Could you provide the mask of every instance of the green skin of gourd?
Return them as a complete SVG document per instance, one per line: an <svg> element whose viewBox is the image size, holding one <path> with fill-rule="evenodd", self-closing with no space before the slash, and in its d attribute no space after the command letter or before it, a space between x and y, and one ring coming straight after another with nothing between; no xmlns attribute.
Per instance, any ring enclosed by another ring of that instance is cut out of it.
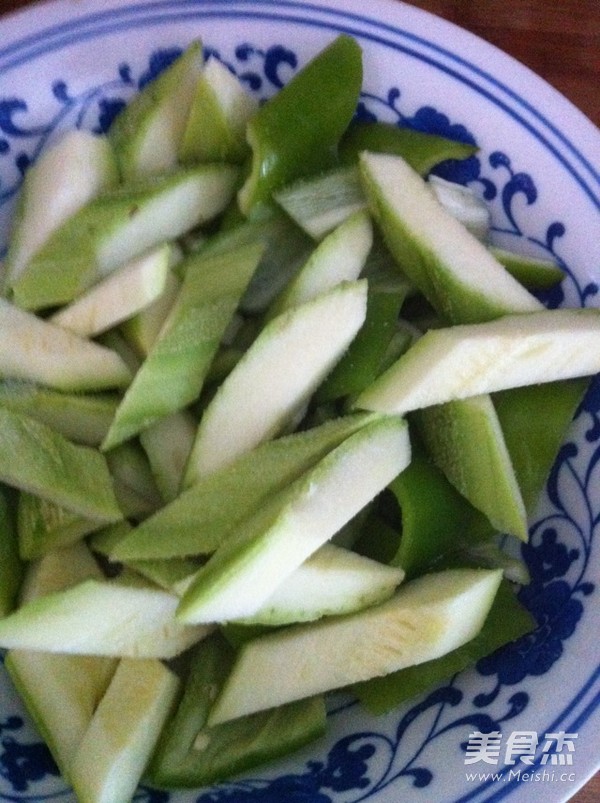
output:
<svg viewBox="0 0 600 803"><path fill-rule="evenodd" d="M268 499L311 468L329 452L374 418L360 415L341 418L306 432L301 432L265 443L220 472L206 477L191 486L132 531L111 546L111 558L118 560L168 558L199 554L210 554L227 538L240 523ZM223 499L228 499L228 505L221 504Z"/></svg>
<svg viewBox="0 0 600 803"><path fill-rule="evenodd" d="M0 381L0 404L16 412L30 416L46 424L74 442L91 446L98 446L109 427L118 404L117 394L99 393L91 395L76 393L65 393L26 382L19 382L12 380Z"/></svg>
<svg viewBox="0 0 600 803"><path fill-rule="evenodd" d="M124 518L115 498L111 479L105 459L98 451L90 447L75 445L46 425L33 419L0 407L0 431L2 435L3 448L0 452L0 478L12 487L29 490L59 505L63 505L78 514L106 522L117 521Z"/></svg>

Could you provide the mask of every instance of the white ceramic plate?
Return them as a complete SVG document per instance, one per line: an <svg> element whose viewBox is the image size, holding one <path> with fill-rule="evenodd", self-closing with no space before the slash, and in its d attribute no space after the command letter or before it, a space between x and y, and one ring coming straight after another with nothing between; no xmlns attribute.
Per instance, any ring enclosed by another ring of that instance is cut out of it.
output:
<svg viewBox="0 0 600 803"><path fill-rule="evenodd" d="M536 76L499 51L454 26L394 0L315 0L308 2L253 0L58 0L0 20L0 244L5 247L7 226L24 165L61 131L74 126L105 127L120 104L194 37L202 36L260 97L268 95L341 30L356 36L364 51L364 113L478 142L480 154L452 176L473 186L490 200L497 243L557 259L569 274L560 292L547 296L548 304L597 305L600 270L600 133L583 115ZM419 699L384 718L369 717L355 705L331 714L329 736L293 757L211 790L168 795L141 787L135 800L213 803L338 803L418 801L565 800L594 772L600 757L600 645L596 625L600 614L598 520L600 513L600 384L595 383L575 422L531 526L531 544L524 550L533 579L523 598L540 622L537 632L459 676L427 698ZM72 799L2 674L0 681L0 801L32 801ZM471 732L500 731L503 744L496 762L465 765L465 745ZM532 763L504 764L509 741L525 731L539 742ZM562 749L546 736L567 733ZM501 772L499 781L484 773ZM469 780L467 772L483 773Z"/></svg>

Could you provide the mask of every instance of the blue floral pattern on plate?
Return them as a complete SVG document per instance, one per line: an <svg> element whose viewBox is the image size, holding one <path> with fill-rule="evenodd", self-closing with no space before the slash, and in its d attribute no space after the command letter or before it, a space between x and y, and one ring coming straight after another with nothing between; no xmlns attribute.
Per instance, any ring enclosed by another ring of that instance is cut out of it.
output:
<svg viewBox="0 0 600 803"><path fill-rule="evenodd" d="M431 750L453 735L455 749L464 753L466 728L484 732L500 731L527 710L533 695L527 680L547 674L559 659L582 619L586 601L597 589L587 570L600 513L592 489L600 453L600 381L595 380L577 414L572 436L562 448L551 475L542 512L531 526L531 541L521 549L531 573L531 584L521 590L521 599L534 615L539 627L534 632L477 663L476 695L460 675L399 711L390 730L389 721L378 730L378 720L370 721L371 729L354 730L335 740L320 758L311 758L287 772L228 782L193 796L200 803L359 803L393 787L394 795L435 788L436 773ZM15 200L25 169L60 129L76 126L105 132L128 98L173 61L182 49L176 45L153 50L141 72L123 61L112 78L74 92L68 80L57 77L47 84L56 109L47 122L27 124L28 103L20 97L0 97L0 207ZM488 155L478 154L462 162L446 162L435 171L444 177L477 188L486 200L496 202L495 231L517 241L526 242L557 261L566 272L571 294L582 306L593 303L599 285L579 278L561 256L559 244L567 229L563 222L551 219L534 232L521 220L522 210L535 204L539 193L533 176L513 166L513 155L495 149ZM32 731L21 712L3 705L0 723L0 800L24 801L55 800L70 798L49 752ZM245 40L228 52L208 46L206 51L225 62L252 92L263 98L281 87L301 62L294 49L277 42L266 47ZM384 119L475 144L475 133L446 110L429 104L404 112L402 87L393 86L383 93L364 92L357 113L363 119ZM166 803L178 796L142 786L134 799L148 803ZM334 698L330 714L332 721L355 707L354 701ZM562 286L544 294L544 303L555 308L565 302Z"/></svg>

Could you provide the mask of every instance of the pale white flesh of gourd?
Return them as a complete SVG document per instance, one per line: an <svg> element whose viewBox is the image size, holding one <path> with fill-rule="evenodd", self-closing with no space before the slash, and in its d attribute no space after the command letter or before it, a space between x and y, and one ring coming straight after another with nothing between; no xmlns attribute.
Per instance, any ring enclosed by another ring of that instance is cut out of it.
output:
<svg viewBox="0 0 600 803"><path fill-rule="evenodd" d="M183 651L206 635L209 628L182 625L175 617L178 597L143 581L135 583L90 579L67 589L31 601L0 621L0 647L84 655L102 655L116 657L151 658L171 658Z"/></svg>
<svg viewBox="0 0 600 803"><path fill-rule="evenodd" d="M200 570L182 598L177 613L179 621L193 623L225 622L253 615L302 563L328 541L398 475L410 462L410 444L406 422L398 417L386 417L363 427L330 452L312 468L272 498L233 533L217 550Z"/></svg>
<svg viewBox="0 0 600 803"><path fill-rule="evenodd" d="M147 356L136 373L119 406L101 448L106 450L131 438L166 415L182 410L198 398L212 361L233 314L259 262L263 249L261 244L246 246L204 259L202 253L190 256L185 263L185 277L179 294Z"/></svg>
<svg viewBox="0 0 600 803"><path fill-rule="evenodd" d="M250 149L246 141L246 124L258 108L257 99L246 92L238 77L232 73L230 69L212 55L207 61L200 77L197 82L178 156L183 163L189 163L205 161L227 161L240 162L249 154Z"/></svg>
<svg viewBox="0 0 600 803"><path fill-rule="evenodd" d="M543 309L543 305L516 280L508 272L476 237L439 202L427 183L401 156L364 152L360 157L360 170L370 209L392 254L408 277L421 291L444 320L454 323L467 323L492 319L507 313L530 312Z"/></svg>
<svg viewBox="0 0 600 803"><path fill-rule="evenodd" d="M363 210L353 214L323 239L315 249L305 264L274 302L268 311L269 320L289 308L313 300L321 293L326 292L342 282L356 280L360 276L373 242L372 225L368 213Z"/></svg>
<svg viewBox="0 0 600 803"><path fill-rule="evenodd" d="M123 561L182 557L212 553L246 519L269 499L312 467L330 451L367 423L375 419L377 414L358 414L332 419L318 426L266 442L219 471L205 477L179 493L177 497L120 539L116 539L111 545L109 555L112 560Z"/></svg>
<svg viewBox="0 0 600 803"><path fill-rule="evenodd" d="M112 350L79 336L16 306L4 299L0 299L0 328L2 335L0 342L0 373L3 377L31 381L57 390L68 391L99 390L127 385L131 380L131 372L119 355Z"/></svg>
<svg viewBox="0 0 600 803"><path fill-rule="evenodd" d="M600 310L588 308L546 310L542 312L507 315L491 322L455 326L428 331L385 372L357 397L355 404L357 408L397 414L449 401L511 388L594 374L600 371Z"/></svg>
<svg viewBox="0 0 600 803"><path fill-rule="evenodd" d="M358 169L354 166L337 168L320 175L300 180L274 193L274 199L298 225L315 240L321 239L355 213L367 208L366 196L362 188Z"/></svg>
<svg viewBox="0 0 600 803"><path fill-rule="evenodd" d="M343 283L307 303L286 311L269 322L221 385L202 416L186 473L186 485L193 479L211 473L234 461L237 457L282 432L288 423L303 406L348 348L366 318L367 284L365 280Z"/></svg>
<svg viewBox="0 0 600 803"><path fill-rule="evenodd" d="M177 166L179 147L185 130L197 83L202 74L203 62L202 44L196 40L168 67L138 93L113 122L108 135L114 147L123 179L128 182L142 177L168 172Z"/></svg>
<svg viewBox="0 0 600 803"><path fill-rule="evenodd" d="M10 650L5 657L4 665L42 737L47 744L63 776L68 779L69 765L90 722L94 711L109 683L117 664L115 659L104 657L68 655L25 650ZM40 596L60 590L90 577L102 577L98 565L85 545L81 542L71 547L58 550L31 564L25 576L21 596L21 604Z"/></svg>
<svg viewBox="0 0 600 803"><path fill-rule="evenodd" d="M180 685L178 676L159 660L122 659L119 664L110 684L95 712L69 767L69 776L78 800L84 803L112 803L131 800L153 751L164 723L171 711Z"/></svg>
<svg viewBox="0 0 600 803"><path fill-rule="evenodd" d="M437 199L448 212L459 221L479 240L484 243L488 242L491 222L491 216L489 207L470 187L446 180L432 173L427 179L427 183Z"/></svg>
<svg viewBox="0 0 600 803"><path fill-rule="evenodd" d="M321 620L315 623L294 626L257 638L243 646L230 675L209 716L211 726L246 714L345 686L438 658L474 638L480 630L487 616L502 577L502 570L455 569L426 575L403 585L388 601L355 614Z"/></svg>
<svg viewBox="0 0 600 803"><path fill-rule="evenodd" d="M78 298L51 316L50 321L83 337L93 337L115 326L132 317L146 308L162 295L166 286L169 267L169 245L162 245L135 259L118 269Z"/></svg>
<svg viewBox="0 0 600 803"><path fill-rule="evenodd" d="M68 303L113 271L152 248L173 240L195 227L212 219L226 207L235 190L239 171L235 166L213 163L185 169L180 169L102 193L79 210L57 229L34 256L11 287L14 300L21 307L37 310Z"/></svg>
<svg viewBox="0 0 600 803"><path fill-rule="evenodd" d="M161 296L134 316L121 324L120 329L126 340L141 357L147 356L155 342L181 290L182 282L173 270L167 272L165 287Z"/></svg>
<svg viewBox="0 0 600 803"><path fill-rule="evenodd" d="M106 137L95 135L87 131L76 129L65 134L53 145L41 153L36 162L31 165L26 173L13 224L10 247L6 262L6 283L10 285L52 233L68 218L102 191L117 184L118 173L112 148Z"/></svg>
<svg viewBox="0 0 600 803"><path fill-rule="evenodd" d="M329 543L321 547L292 573L275 591L254 615L241 620L246 624L282 625L319 619L323 617L351 613L381 602L391 596L404 577L402 568L389 566Z"/></svg>

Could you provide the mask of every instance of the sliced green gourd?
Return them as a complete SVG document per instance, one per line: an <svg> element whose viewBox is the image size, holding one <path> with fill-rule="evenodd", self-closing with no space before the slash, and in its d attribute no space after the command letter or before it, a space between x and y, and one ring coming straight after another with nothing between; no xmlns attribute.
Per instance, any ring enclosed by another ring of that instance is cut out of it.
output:
<svg viewBox="0 0 600 803"><path fill-rule="evenodd" d="M142 658L173 658L207 635L208 627L183 625L174 618L178 597L143 580L135 583L115 580L88 579L68 588L31 600L0 621L0 647L83 655Z"/></svg>
<svg viewBox="0 0 600 803"><path fill-rule="evenodd" d="M438 164L449 159L462 160L474 155L478 150L477 146L394 124L380 121L374 122L359 120L354 120L349 126L340 143L340 159L345 163L355 164L361 152L365 151L398 155L405 159L418 173L425 176Z"/></svg>
<svg viewBox="0 0 600 803"><path fill-rule="evenodd" d="M171 241L187 231L215 217L227 206L235 190L239 171L233 166L211 164L177 171L105 192L87 204L55 231L33 258L12 286L13 295L20 307L36 309L67 303L121 265L166 241Z"/></svg>
<svg viewBox="0 0 600 803"><path fill-rule="evenodd" d="M98 446L107 432L117 407L119 399L116 394L104 393L85 394L76 392L64 393L23 381L5 380L0 382L0 406L39 420L74 442L90 446Z"/></svg>
<svg viewBox="0 0 600 803"><path fill-rule="evenodd" d="M264 441L281 433L340 359L356 335L365 318L367 287L365 280L344 283L308 302L283 313L268 323L219 388L202 416L186 474L186 483L226 465Z"/></svg>
<svg viewBox="0 0 600 803"><path fill-rule="evenodd" d="M185 164L199 162L222 161L240 163L249 155L250 149L245 137L247 124L258 108L258 101L246 92L238 77L224 64L212 55L207 61L201 75L197 81L185 129L179 150L179 160Z"/></svg>
<svg viewBox="0 0 600 803"><path fill-rule="evenodd" d="M63 777L70 782L70 766L95 709L109 683L116 664L115 659L93 656L71 655L16 649L9 651L5 658L4 665L37 729L50 751Z"/></svg>
<svg viewBox="0 0 600 803"><path fill-rule="evenodd" d="M89 724L96 706L106 690L117 664L115 659L103 657L68 655L25 650L11 650L6 654L4 665L40 734L48 746L64 778L68 780L70 763ZM101 577L101 572L83 545L79 544L72 548L59 549L30 565L25 580L24 602L67 587L88 577Z"/></svg>
<svg viewBox="0 0 600 803"><path fill-rule="evenodd" d="M495 529L511 534L524 541L528 540L527 511L500 423L491 397L486 394L432 406L415 412L413 416L425 444L434 461L460 493L476 508L486 515Z"/></svg>
<svg viewBox="0 0 600 803"><path fill-rule="evenodd" d="M202 253L188 257L183 268L185 272L182 288L154 344L126 392L102 445L105 450L125 441L166 416L185 408L198 397L214 355L262 254L262 246L253 245L209 258L203 257Z"/></svg>
<svg viewBox="0 0 600 803"><path fill-rule="evenodd" d="M489 238L491 219L491 214L488 206L470 187L446 180L432 174L426 181L437 199L448 212L461 223L480 241L485 244Z"/></svg>
<svg viewBox="0 0 600 803"><path fill-rule="evenodd" d="M383 154L364 153L360 159L361 178L371 211L381 230L390 250L407 276L425 296L444 320L455 323L466 323L490 320L506 313L529 312L542 309L541 303L522 287L475 237L439 203L423 178L400 157Z"/></svg>
<svg viewBox="0 0 600 803"><path fill-rule="evenodd" d="M502 577L501 572L479 569L458 569L430 574L404 584L389 601L352 615L325 619L306 625L297 625L262 636L244 645L230 674L209 715L209 724L214 725L254 712L365 680L440 657L474 638L481 629L492 605Z"/></svg>
<svg viewBox="0 0 600 803"><path fill-rule="evenodd" d="M112 148L106 137L98 136L84 130L76 129L66 134L48 149L43 151L26 172L13 222L9 250L6 261L6 286L11 287L33 256L37 253L47 240L65 221L97 195L118 183L118 172Z"/></svg>
<svg viewBox="0 0 600 803"><path fill-rule="evenodd" d="M342 417L311 429L268 441L239 458L226 468L202 478L185 490L175 499L139 525L111 551L111 557L116 560L151 559L178 557L197 554L211 554L239 524L269 498L313 466L329 452L369 422L375 420L373 416L360 414ZM228 499L228 505L223 505L223 499Z"/></svg>
<svg viewBox="0 0 600 803"><path fill-rule="evenodd" d="M269 320L287 309L309 301L318 295L329 290L344 281L350 281L358 279L364 267L373 242L372 227L368 213L361 211L351 216L327 236L322 241L315 249L308 260L270 307L266 315Z"/></svg>
<svg viewBox="0 0 600 803"><path fill-rule="evenodd" d="M337 532L378 494L410 462L410 446L406 421L390 417L366 425L330 452L315 466L278 494L274 496L227 539L201 569L181 600L177 615L182 622L223 622L253 615L296 568Z"/></svg>
<svg viewBox="0 0 600 803"><path fill-rule="evenodd" d="M25 491L20 491L18 507L18 519L19 553L24 560L33 560L58 547L75 542L103 526L105 522L84 517L52 502Z"/></svg>
<svg viewBox="0 0 600 803"><path fill-rule="evenodd" d="M351 215L366 209L367 204L358 169L354 165L349 167L336 167L309 177L298 180L273 193L274 199L285 212L313 239L320 240L328 233L341 224Z"/></svg>
<svg viewBox="0 0 600 803"><path fill-rule="evenodd" d="M122 516L113 492L112 482L105 459L98 451L90 447L75 445L49 427L33 419L0 407L0 479L7 484L36 494L83 516L108 522L119 520Z"/></svg>
<svg viewBox="0 0 600 803"><path fill-rule="evenodd" d="M357 554L347 549L327 543L321 547L285 579L255 614L240 621L246 624L258 624L276 626L312 621L325 616L348 614L381 602L391 596L404 577L403 569L388 566Z"/></svg>
<svg viewBox="0 0 600 803"><path fill-rule="evenodd" d="M159 333L179 294L182 282L172 269L167 274L165 286L162 295L151 304L131 318L123 322L119 329L127 343L135 350L136 355L142 358L147 356L158 337Z"/></svg>
<svg viewBox="0 0 600 803"><path fill-rule="evenodd" d="M159 660L122 659L84 734L69 767L69 775L77 799L85 803L112 803L131 800L159 738L163 726L176 700L180 684L177 675Z"/></svg>
<svg viewBox="0 0 600 803"><path fill-rule="evenodd" d="M108 136L114 148L123 180L129 182L143 176L159 174L173 170L177 164L179 147L186 127L197 83L202 73L203 61L202 43L194 40L178 58L153 80L147 83L117 116L110 127Z"/></svg>
<svg viewBox="0 0 600 803"><path fill-rule="evenodd" d="M518 639L535 628L535 620L518 600L517 595L505 579L500 585L492 606L480 632L470 641L438 658L354 685L353 690L363 705L373 714L381 715L448 680L454 675L505 645Z"/></svg>
<svg viewBox="0 0 600 803"><path fill-rule="evenodd" d="M151 761L147 774L150 783L161 788L195 788L220 781L284 755L322 736L326 726L326 712L322 696L296 702L267 712L262 712L214 727L207 727L206 722L211 705L233 662L233 652L222 636L216 633L193 649L182 699L176 711L163 730L157 749Z"/></svg>
<svg viewBox="0 0 600 803"><path fill-rule="evenodd" d="M123 321L134 316L161 296L166 287L169 264L169 247L164 245L132 261L118 269L74 301L54 314L50 321L83 337L93 337L119 324Z"/></svg>
<svg viewBox="0 0 600 803"><path fill-rule="evenodd" d="M103 390L107 388L124 386L131 381L131 373L119 355L107 348L83 338L17 307L4 299L0 299L0 325L3 335L0 344L0 373L2 377L40 383L56 390L71 391Z"/></svg>
<svg viewBox="0 0 600 803"><path fill-rule="evenodd" d="M255 208L271 202L271 192L302 176L312 174L332 165L335 149L356 110L362 81L362 57L360 48L356 41L347 35L339 35L332 43L322 50L274 96L268 100L250 120L247 127L247 138L252 150L251 171L238 196L239 207L246 215Z"/></svg>
<svg viewBox="0 0 600 803"><path fill-rule="evenodd" d="M533 385L564 379L593 375L600 370L600 314L596 308L545 310L541 312L506 315L496 320L484 323L446 327L428 331L385 372L356 399L356 408L399 414L452 400L516 387Z"/></svg>

